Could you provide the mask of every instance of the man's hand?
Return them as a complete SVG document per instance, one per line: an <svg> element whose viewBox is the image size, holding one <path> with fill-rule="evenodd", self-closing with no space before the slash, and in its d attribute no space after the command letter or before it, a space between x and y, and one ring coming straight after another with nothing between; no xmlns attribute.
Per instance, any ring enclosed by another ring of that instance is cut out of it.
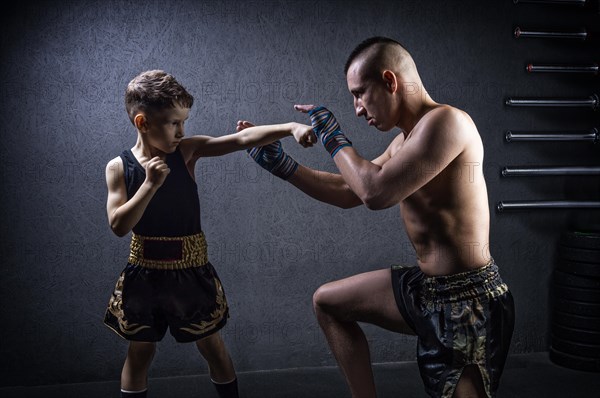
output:
<svg viewBox="0 0 600 398"><path fill-rule="evenodd" d="M317 107L314 105L294 105L294 107L295 109L304 113L307 113Z"/></svg>
<svg viewBox="0 0 600 398"><path fill-rule="evenodd" d="M317 107L313 105L295 105L295 109L304 113L308 113L311 119L313 130L327 151L328 151L333 158L337 152L344 147L352 145L351 141L344 135L333 113L326 108L321 106Z"/></svg>
<svg viewBox="0 0 600 398"><path fill-rule="evenodd" d="M262 167L274 175L285 180L289 179L294 174L298 167L298 163L286 153L283 151L281 142L278 140L270 144L258 147L247 149L248 154Z"/></svg>
<svg viewBox="0 0 600 398"><path fill-rule="evenodd" d="M152 188L158 189L164 182L167 176L171 172L167 165L160 157L156 156L148 161L145 166L146 174L146 181Z"/></svg>

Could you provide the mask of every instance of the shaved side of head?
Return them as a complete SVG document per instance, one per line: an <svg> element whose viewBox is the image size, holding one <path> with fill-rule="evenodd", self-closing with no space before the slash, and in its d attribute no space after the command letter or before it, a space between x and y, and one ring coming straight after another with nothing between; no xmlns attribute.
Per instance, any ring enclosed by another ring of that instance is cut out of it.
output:
<svg viewBox="0 0 600 398"><path fill-rule="evenodd" d="M418 75L415 63L412 57L405 47L395 40L384 37L377 36L365 40L358 45L349 56L344 69L345 76L347 75L350 68L355 64L359 65L364 78L371 79L376 79L381 78L382 71L389 70L396 74L413 80L419 77Z"/></svg>

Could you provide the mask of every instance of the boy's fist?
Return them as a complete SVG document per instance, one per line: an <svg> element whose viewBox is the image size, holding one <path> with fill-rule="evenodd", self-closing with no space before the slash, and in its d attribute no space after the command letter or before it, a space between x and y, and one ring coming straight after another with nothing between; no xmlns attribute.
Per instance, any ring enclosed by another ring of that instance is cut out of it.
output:
<svg viewBox="0 0 600 398"><path fill-rule="evenodd" d="M170 172L170 170L166 163L158 156L153 158L148 161L145 167L146 171L146 181L154 187L158 188L163 184L167 176Z"/></svg>

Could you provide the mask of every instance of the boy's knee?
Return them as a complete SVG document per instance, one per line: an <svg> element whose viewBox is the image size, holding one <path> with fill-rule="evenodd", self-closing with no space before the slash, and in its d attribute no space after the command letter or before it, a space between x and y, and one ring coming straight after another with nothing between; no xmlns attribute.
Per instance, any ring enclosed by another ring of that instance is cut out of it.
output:
<svg viewBox="0 0 600 398"><path fill-rule="evenodd" d="M145 357L154 355L156 348L156 343L140 342L130 342L129 350L127 355L138 357Z"/></svg>
<svg viewBox="0 0 600 398"><path fill-rule="evenodd" d="M203 357L208 358L216 358L228 355L226 350L225 345L220 335L217 333L204 338L200 340L196 341L196 345Z"/></svg>

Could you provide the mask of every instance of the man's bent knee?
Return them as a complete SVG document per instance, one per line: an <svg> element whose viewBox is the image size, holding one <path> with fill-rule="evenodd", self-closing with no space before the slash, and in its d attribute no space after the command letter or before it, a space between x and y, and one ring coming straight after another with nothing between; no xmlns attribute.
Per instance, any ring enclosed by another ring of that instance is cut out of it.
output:
<svg viewBox="0 0 600 398"><path fill-rule="evenodd" d="M334 298L330 287L326 284L321 286L314 292L313 297L313 308L317 313L322 312L328 312L334 305Z"/></svg>

